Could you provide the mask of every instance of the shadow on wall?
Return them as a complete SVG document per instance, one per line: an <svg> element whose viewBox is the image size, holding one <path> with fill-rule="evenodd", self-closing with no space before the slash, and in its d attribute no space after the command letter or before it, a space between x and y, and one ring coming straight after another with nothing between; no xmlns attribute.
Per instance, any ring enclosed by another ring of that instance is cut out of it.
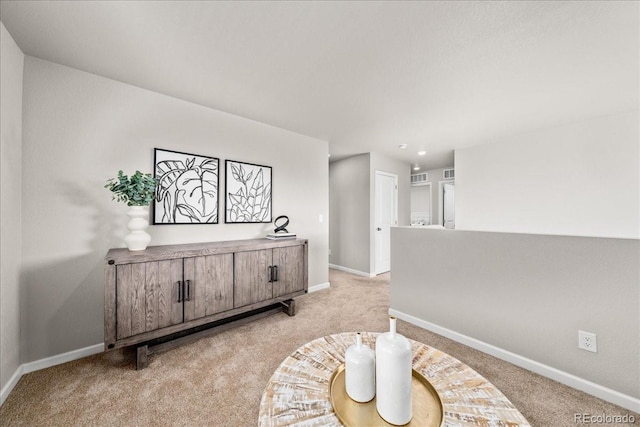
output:
<svg viewBox="0 0 640 427"><path fill-rule="evenodd" d="M37 256L30 255L35 261L24 263L22 274L22 327L26 333L23 342L23 361L28 362L97 344L103 342L104 294L104 257L111 242L121 239L112 232L126 226L126 215L121 218L113 214L113 206L109 206L102 194L96 192L97 183L62 182L57 184L62 199L68 203L68 221L63 222L46 234L42 243L45 248L37 250ZM47 260L41 263L38 258ZM76 227L70 231L67 227ZM59 240L53 243L50 239Z"/></svg>
<svg viewBox="0 0 640 427"><path fill-rule="evenodd" d="M25 363L75 350L99 343L103 341L103 300L104 296L103 273L103 255L91 254L25 269L25 307L27 347Z"/></svg>
<svg viewBox="0 0 640 427"><path fill-rule="evenodd" d="M107 248L122 246L122 239L127 229L126 225L128 220L126 213L127 208L125 204L112 200L112 193L103 187L107 180L106 177L103 181L79 182L73 181L56 183L56 187L61 189L60 197L68 202L68 209L67 213L75 219L71 224L74 229L72 234L84 236L82 249L89 252L98 251L104 252L101 256L105 256ZM74 248L69 248L70 253Z"/></svg>

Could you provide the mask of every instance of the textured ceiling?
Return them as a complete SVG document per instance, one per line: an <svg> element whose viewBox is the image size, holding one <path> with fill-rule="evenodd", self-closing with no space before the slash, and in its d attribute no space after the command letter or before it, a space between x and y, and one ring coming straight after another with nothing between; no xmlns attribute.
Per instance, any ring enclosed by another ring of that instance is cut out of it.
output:
<svg viewBox="0 0 640 427"><path fill-rule="evenodd" d="M33 1L1 1L0 19L26 54L328 141L333 159L370 151L385 153L421 165L423 169L452 165L452 149L593 117L639 108L639 2L311 2ZM415 153L421 148L429 152L422 158ZM408 144L405 150L398 149L398 144Z"/></svg>

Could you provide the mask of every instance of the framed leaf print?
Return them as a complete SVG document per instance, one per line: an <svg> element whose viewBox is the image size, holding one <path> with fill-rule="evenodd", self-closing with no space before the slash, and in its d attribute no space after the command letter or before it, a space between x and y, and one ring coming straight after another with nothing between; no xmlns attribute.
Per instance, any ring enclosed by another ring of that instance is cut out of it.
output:
<svg viewBox="0 0 640 427"><path fill-rule="evenodd" d="M268 223L272 222L271 189L271 167L239 162L226 159L225 204L225 223Z"/></svg>
<svg viewBox="0 0 640 427"><path fill-rule="evenodd" d="M154 175L158 180L154 205L153 224L218 224L218 203L219 159L210 157L160 149L156 148L154 152Z"/></svg>

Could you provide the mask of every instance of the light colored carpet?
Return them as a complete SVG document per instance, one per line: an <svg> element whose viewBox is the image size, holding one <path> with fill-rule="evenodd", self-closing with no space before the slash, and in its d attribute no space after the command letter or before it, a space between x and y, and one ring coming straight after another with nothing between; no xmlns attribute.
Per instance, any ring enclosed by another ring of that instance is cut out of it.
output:
<svg viewBox="0 0 640 427"><path fill-rule="evenodd" d="M114 351L89 357L25 375L0 409L0 426L256 426L262 392L272 373L287 356L300 346L316 338L341 332L368 331L384 331L388 330L389 274L370 279L330 270L331 288L297 298L298 314L291 318L282 312L150 357L149 367L136 372L132 351ZM469 365L498 387L520 410L533 426L575 426L574 413L620 415L631 414L626 410L404 322L398 321L398 332L446 352ZM635 426L640 426L640 415L635 414Z"/></svg>

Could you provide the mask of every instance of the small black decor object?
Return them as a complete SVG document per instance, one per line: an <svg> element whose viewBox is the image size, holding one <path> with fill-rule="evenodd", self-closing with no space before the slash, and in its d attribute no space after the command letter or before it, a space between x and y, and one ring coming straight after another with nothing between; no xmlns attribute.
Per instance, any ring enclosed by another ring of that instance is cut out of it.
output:
<svg viewBox="0 0 640 427"><path fill-rule="evenodd" d="M288 226L289 222L289 218L285 215L280 215L282 216L278 216L274 221L274 225L277 227L274 229L274 233L280 233L278 232L288 233L288 230L285 228ZM283 221L285 222L280 225L278 223L279 220L285 220Z"/></svg>
<svg viewBox="0 0 640 427"><path fill-rule="evenodd" d="M296 239L296 234L288 232L286 228L289 224L289 220L288 216L284 215L280 215L275 219L273 223L275 226L274 232L267 235L265 238L275 240L292 239Z"/></svg>

